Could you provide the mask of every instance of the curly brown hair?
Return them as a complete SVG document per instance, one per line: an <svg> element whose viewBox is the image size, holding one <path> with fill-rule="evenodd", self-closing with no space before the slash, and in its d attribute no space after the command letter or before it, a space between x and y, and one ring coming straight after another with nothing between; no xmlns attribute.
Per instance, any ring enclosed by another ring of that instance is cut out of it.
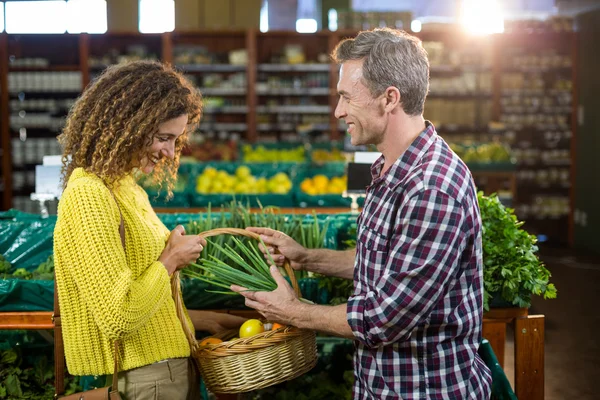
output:
<svg viewBox="0 0 600 400"><path fill-rule="evenodd" d="M112 186L121 178L133 172L147 152L157 133L160 124L185 114L188 114L188 126L183 134L177 139L174 159L162 158L153 170L153 179L161 188L165 187L170 198L179 165L179 158L182 148L187 144L188 134L200 120L202 109L202 96L181 73L162 63L153 61L136 61L109 67L83 92L69 112L64 131L57 137L63 148L63 186L67 183L74 169L80 167L100 177L107 185Z"/></svg>

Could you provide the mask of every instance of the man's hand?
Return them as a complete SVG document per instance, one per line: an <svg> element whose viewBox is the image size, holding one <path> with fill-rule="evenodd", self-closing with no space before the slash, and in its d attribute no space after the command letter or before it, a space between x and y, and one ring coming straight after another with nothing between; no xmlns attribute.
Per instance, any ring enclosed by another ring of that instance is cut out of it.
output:
<svg viewBox="0 0 600 400"><path fill-rule="evenodd" d="M260 249L264 254L266 259L270 264L268 253L270 253L273 260L278 266L282 266L284 261L284 257L287 257L290 262L291 267L296 270L301 270L306 269L306 261L308 254L308 250L284 233L282 232L267 228L248 227L246 230L259 234L261 238L267 247L266 249L260 244Z"/></svg>
<svg viewBox="0 0 600 400"><path fill-rule="evenodd" d="M278 286L277 289L271 292L258 292L248 291L246 288L235 285L231 285L231 290L240 294L246 298L245 304L249 307L255 309L269 321L298 326L298 318L301 313L302 304L292 288L281 274L276 266L271 266L270 271Z"/></svg>

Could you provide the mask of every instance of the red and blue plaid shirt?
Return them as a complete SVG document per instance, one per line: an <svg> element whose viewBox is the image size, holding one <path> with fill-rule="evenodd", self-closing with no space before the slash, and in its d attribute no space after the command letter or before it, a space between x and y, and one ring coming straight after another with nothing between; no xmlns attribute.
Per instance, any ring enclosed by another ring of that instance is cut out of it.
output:
<svg viewBox="0 0 600 400"><path fill-rule="evenodd" d="M481 339L483 302L483 271L480 215L474 183L467 167L436 133L433 125L428 122L426 128L387 172L380 176L384 161L383 156L375 162L371 169L373 180L368 189L363 210L358 220L357 253L354 275L354 293L348 300L347 317L356 339L354 399L453 399L489 399L491 390L491 374L477 352Z"/></svg>

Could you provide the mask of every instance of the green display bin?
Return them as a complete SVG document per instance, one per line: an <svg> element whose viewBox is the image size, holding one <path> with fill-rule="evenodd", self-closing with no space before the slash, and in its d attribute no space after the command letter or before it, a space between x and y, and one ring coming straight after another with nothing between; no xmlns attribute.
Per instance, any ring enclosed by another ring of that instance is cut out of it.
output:
<svg viewBox="0 0 600 400"><path fill-rule="evenodd" d="M492 393L491 400L518 400L503 370L496 357L491 345L488 340L484 339L483 340L480 345L478 352L481 357L490 370L492 375Z"/></svg>

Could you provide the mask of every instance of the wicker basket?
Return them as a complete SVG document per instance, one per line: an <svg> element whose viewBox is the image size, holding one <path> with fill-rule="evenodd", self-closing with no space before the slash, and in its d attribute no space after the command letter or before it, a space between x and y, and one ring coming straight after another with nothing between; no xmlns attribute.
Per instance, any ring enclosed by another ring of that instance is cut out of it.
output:
<svg viewBox="0 0 600 400"><path fill-rule="evenodd" d="M182 300L179 275L177 272L172 281L174 298L178 314L191 347L192 355L198 366L206 386L214 393L242 393L266 387L295 378L307 372L315 366L317 361L316 335L314 331L303 330L289 326L266 332L247 338L233 340L213 345L200 346L195 338L194 330L189 325ZM259 240L258 234L241 229L223 228L204 232L199 235L205 238L222 234L240 235ZM284 265L296 293L300 298L300 291L297 281L287 259ZM236 336L237 331L230 331L221 336L224 340Z"/></svg>

